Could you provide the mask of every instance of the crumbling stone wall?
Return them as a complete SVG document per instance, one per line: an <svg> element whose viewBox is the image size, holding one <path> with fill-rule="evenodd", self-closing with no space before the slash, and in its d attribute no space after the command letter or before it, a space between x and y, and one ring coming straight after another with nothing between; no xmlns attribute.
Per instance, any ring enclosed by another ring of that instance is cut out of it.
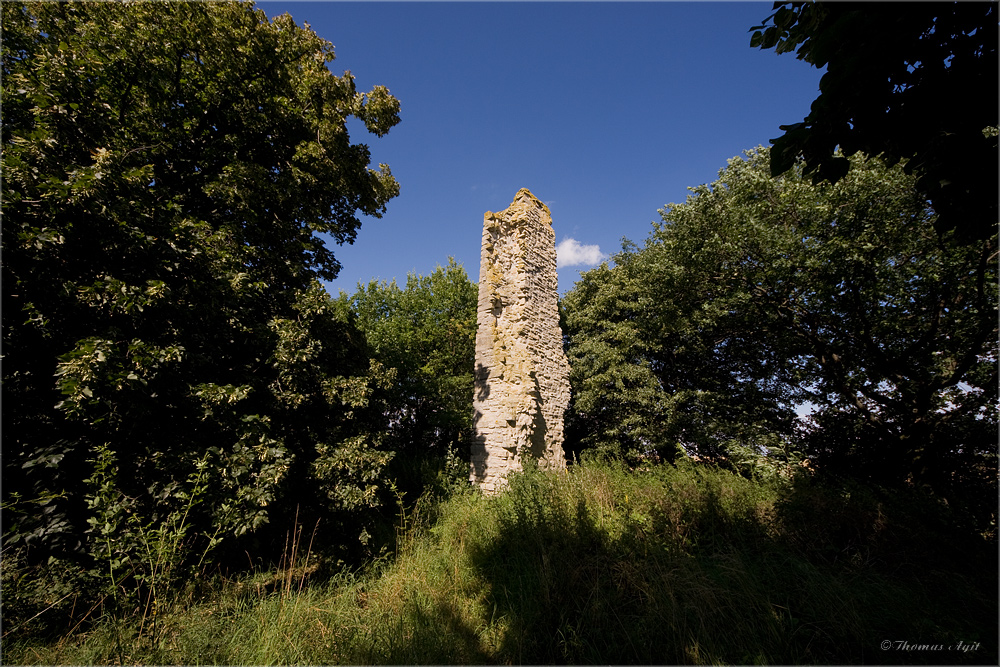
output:
<svg viewBox="0 0 1000 667"><path fill-rule="evenodd" d="M565 469L563 445L564 414L570 400L569 365L563 349L562 333L559 324L555 240L549 208L526 189L521 189L508 209L499 213L487 212L484 217L478 304L474 408L476 436L472 448L470 479L488 494L501 489L506 473L522 469L522 457L531 456L545 469Z"/></svg>

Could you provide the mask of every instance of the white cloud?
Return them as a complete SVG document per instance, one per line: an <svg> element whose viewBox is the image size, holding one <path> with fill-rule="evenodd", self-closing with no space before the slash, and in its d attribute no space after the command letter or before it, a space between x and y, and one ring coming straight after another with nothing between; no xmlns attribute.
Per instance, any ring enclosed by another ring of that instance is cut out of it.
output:
<svg viewBox="0 0 1000 667"><path fill-rule="evenodd" d="M570 238L566 238L558 244L556 248L557 254L557 267L574 266L582 265L589 266L595 266L608 257L600 251L599 245L581 245L577 240Z"/></svg>

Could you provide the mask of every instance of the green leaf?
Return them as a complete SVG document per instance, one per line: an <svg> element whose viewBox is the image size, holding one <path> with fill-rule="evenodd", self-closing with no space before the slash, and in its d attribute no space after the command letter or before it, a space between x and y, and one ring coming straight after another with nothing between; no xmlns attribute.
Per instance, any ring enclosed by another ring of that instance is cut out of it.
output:
<svg viewBox="0 0 1000 667"><path fill-rule="evenodd" d="M792 10L786 7L782 7L774 14L774 24L779 30L784 31L788 29L795 21L797 17L795 11Z"/></svg>
<svg viewBox="0 0 1000 667"><path fill-rule="evenodd" d="M767 28L764 32L760 48L767 49L774 47L779 37L778 29L772 26Z"/></svg>

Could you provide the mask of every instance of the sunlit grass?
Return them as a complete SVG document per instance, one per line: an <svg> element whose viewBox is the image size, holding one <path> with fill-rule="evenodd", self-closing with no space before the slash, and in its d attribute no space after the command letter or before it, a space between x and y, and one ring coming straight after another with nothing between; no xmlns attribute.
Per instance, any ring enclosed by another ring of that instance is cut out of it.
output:
<svg viewBox="0 0 1000 667"><path fill-rule="evenodd" d="M358 573L345 572L321 582L271 572L240 580L215 580L200 596L178 597L159 619L155 637L129 619L99 623L90 632L34 645L5 638L4 663L92 664L127 663L219 664L736 663L969 663L996 662L996 546L954 535L918 497L819 485L808 479L752 482L728 472L684 463L633 472L618 464L584 464L558 475L532 471L512 478L508 491L490 499L471 492L455 494L432 512L425 507L402 515L396 552ZM885 640L949 645L980 642L977 651L947 653L882 650Z"/></svg>

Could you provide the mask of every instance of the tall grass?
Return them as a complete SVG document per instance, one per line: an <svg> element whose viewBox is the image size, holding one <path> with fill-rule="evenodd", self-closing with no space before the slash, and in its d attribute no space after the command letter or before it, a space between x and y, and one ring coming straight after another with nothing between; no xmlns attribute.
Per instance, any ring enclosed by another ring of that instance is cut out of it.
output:
<svg viewBox="0 0 1000 667"><path fill-rule="evenodd" d="M357 573L343 572L323 582L308 582L308 562L291 559L286 570L239 581L216 580L203 596L178 597L163 615L156 643L144 641L137 624L98 628L40 645L5 637L5 663L108 663L118 658L112 637L126 638L125 662L200 664L447 664L518 663L755 664L850 663L997 664L996 545L951 530L946 510L918 495L819 485L807 478L757 483L718 469L685 464L631 471L616 463L578 465L563 475L529 471L511 478L507 492L489 499L472 492L458 493L432 508L420 503L400 517L396 553Z"/></svg>

